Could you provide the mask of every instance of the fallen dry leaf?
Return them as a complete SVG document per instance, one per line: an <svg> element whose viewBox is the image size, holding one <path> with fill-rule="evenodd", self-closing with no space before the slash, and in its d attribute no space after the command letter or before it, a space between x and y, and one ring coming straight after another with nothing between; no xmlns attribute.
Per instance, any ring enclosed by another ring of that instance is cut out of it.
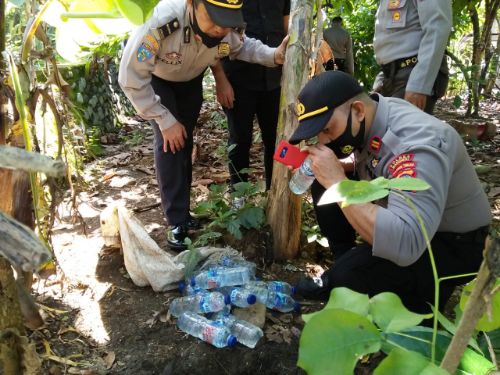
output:
<svg viewBox="0 0 500 375"><path fill-rule="evenodd" d="M114 351L111 351L106 354L104 358L103 357L107 369L111 369L116 359L116 355Z"/></svg>

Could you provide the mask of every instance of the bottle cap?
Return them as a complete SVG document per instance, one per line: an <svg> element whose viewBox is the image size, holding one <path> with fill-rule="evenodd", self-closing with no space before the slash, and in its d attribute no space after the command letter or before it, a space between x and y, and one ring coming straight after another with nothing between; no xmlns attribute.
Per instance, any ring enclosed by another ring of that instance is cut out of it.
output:
<svg viewBox="0 0 500 375"><path fill-rule="evenodd" d="M193 288L196 284L194 275L192 278L191 276L191 280L190 283L192 287L193 285Z"/></svg>
<svg viewBox="0 0 500 375"><path fill-rule="evenodd" d="M228 336L227 342L227 346L230 347L234 347L237 343L238 342L236 337L232 335Z"/></svg>
<svg viewBox="0 0 500 375"><path fill-rule="evenodd" d="M178 288L181 293L183 293L184 289L185 291L186 285L184 281L181 281L180 283L179 281Z"/></svg>
<svg viewBox="0 0 500 375"><path fill-rule="evenodd" d="M297 291L297 287L293 286L291 290L291 294L294 295L295 295L296 291Z"/></svg>
<svg viewBox="0 0 500 375"><path fill-rule="evenodd" d="M225 296L224 294L224 301L226 305L227 305L231 304L231 300L230 295L226 294Z"/></svg>
<svg viewBox="0 0 500 375"><path fill-rule="evenodd" d="M298 313L300 312L301 308L299 303L297 301L294 305L294 311Z"/></svg>
<svg viewBox="0 0 500 375"><path fill-rule="evenodd" d="M250 305L252 305L256 303L256 296L252 294L251 294L249 295L248 295L247 299L247 303Z"/></svg>

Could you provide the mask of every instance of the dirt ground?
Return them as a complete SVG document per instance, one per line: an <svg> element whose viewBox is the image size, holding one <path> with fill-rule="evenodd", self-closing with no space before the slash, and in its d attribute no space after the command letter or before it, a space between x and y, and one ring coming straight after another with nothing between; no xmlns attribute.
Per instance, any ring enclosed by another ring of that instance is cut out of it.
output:
<svg viewBox="0 0 500 375"><path fill-rule="evenodd" d="M153 167L153 137L146 123L132 123L124 127L119 143L104 146L106 154L85 167L85 187L78 197L80 219L73 214L68 197L60 207L60 218L54 230L53 241L57 262L56 272L43 272L36 277L33 290L46 322L46 326L30 333L43 359L44 373L51 374L219 374L305 374L297 365L299 338L303 323L300 314L267 312L264 337L254 350L240 345L234 348L217 349L178 330L173 319L169 319L166 312L172 299L179 296L180 292L156 293L149 287L141 288L134 285L127 274L120 251L105 247L101 236L99 214L110 204L123 203L131 210L149 209L136 213L153 239L167 252L165 222L159 204L159 195ZM462 129L475 164L481 166L478 172L490 199L496 224L500 215L500 173L497 162L500 148L500 137L497 132L499 107L498 101L484 106L483 119L462 119L460 114L446 102L440 105L437 116ZM207 196L208 184L225 182L229 178L222 151L225 147L226 131L222 126L223 114L217 111L213 102L205 104L197 131L193 183L193 204ZM329 251L314 243L304 247L298 259L276 264L270 259L269 233L262 230L246 232L243 240L237 241L224 237L222 245L231 245L257 264L259 275L266 279L277 279L295 283L307 268L331 265ZM254 180L262 182L263 175L261 142L257 142L252 151L252 166L256 171L253 175ZM373 358L357 367L356 374L369 374L378 358ZM323 304L303 300L301 313L319 310ZM493 134L484 133L486 123L492 124Z"/></svg>

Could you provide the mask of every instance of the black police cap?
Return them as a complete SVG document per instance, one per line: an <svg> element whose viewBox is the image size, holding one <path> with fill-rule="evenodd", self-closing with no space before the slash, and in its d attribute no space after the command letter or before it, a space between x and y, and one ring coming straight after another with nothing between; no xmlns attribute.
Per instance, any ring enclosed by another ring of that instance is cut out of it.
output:
<svg viewBox="0 0 500 375"><path fill-rule="evenodd" d="M243 0L203 0L208 13L212 20L215 24L222 27L235 28L241 28L245 26L243 15L241 9L243 4Z"/></svg>

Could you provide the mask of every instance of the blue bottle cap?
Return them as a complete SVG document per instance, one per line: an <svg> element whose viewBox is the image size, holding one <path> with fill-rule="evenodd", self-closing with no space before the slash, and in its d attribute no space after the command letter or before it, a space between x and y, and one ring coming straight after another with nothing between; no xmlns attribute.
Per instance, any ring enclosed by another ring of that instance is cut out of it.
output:
<svg viewBox="0 0 500 375"><path fill-rule="evenodd" d="M252 305L256 303L256 296L252 294L250 294L247 298L247 303L250 305Z"/></svg>
<svg viewBox="0 0 500 375"><path fill-rule="evenodd" d="M238 342L236 337L232 335L229 335L227 341L228 347L234 347L237 343Z"/></svg>
<svg viewBox="0 0 500 375"><path fill-rule="evenodd" d="M186 285L184 281L181 281L180 283L179 281L178 288L181 293L183 293L184 289L185 291Z"/></svg>
<svg viewBox="0 0 500 375"><path fill-rule="evenodd" d="M298 313L300 312L301 308L299 303L297 302L295 302L294 307L294 311Z"/></svg>
<svg viewBox="0 0 500 375"><path fill-rule="evenodd" d="M193 287L196 285L195 279L194 275L192 278L191 276L191 282L190 282Z"/></svg>
<svg viewBox="0 0 500 375"><path fill-rule="evenodd" d="M226 294L225 296L224 294L224 301L226 305L227 305L231 304L231 300L230 295Z"/></svg>
<svg viewBox="0 0 500 375"><path fill-rule="evenodd" d="M291 294L294 295L295 295L296 291L297 291L297 287L293 286L291 290Z"/></svg>

